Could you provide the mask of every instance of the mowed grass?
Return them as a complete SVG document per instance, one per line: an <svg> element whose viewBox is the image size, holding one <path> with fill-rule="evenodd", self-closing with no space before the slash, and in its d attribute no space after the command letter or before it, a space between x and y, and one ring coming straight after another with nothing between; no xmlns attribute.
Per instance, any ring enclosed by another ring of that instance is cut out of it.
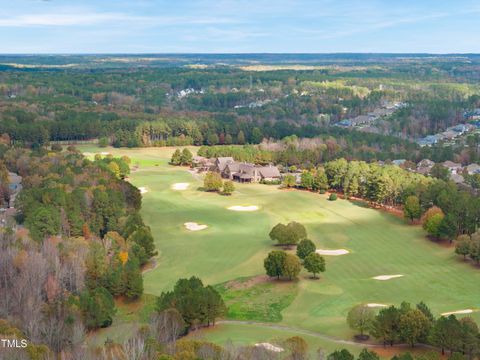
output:
<svg viewBox="0 0 480 360"><path fill-rule="evenodd" d="M306 272L301 272L297 293L290 305L281 312L282 324L345 339L351 338L352 334L345 322L347 312L358 303L399 304L402 300L415 304L424 300L435 314L469 308L480 309L480 271L453 254L453 249L440 246L426 239L420 227L407 225L404 221L384 212L367 208L345 200L328 201L326 196L302 191L280 190L276 187L256 184L248 185L237 185L237 191L230 197L198 191L202 183L185 169L173 167L166 164L173 149L97 149L90 147L92 152L108 151L115 155L127 155L140 164L139 170L131 174L131 183L148 188L149 193L144 194L142 213L147 224L151 226L159 252L158 267L145 274L145 292L157 295L171 288L178 278L196 275L208 284L217 284L242 277L264 274L263 259L274 247L268 236L271 227L279 222L298 221L306 226L310 237L319 248L330 249L346 248L351 252L347 255L326 257L328 272L321 274L321 280L311 280ZM257 205L261 210L254 212L236 212L225 209L233 205ZM208 229L196 233L184 229L183 222L193 222L209 225ZM373 276L403 273L404 277L385 281L372 280ZM191 184L187 191L173 191L170 185L186 181ZM237 333L232 330L231 338L236 340ZM479 313L473 313L473 318L480 320Z"/></svg>
<svg viewBox="0 0 480 360"><path fill-rule="evenodd" d="M280 347L284 346L284 341L290 337L296 336L300 336L307 342L309 349L309 353L313 355L317 354L318 349L322 349L326 355L334 351L346 348L355 355L358 355L362 349L362 345L355 345L340 343L336 343L320 337L314 336L304 332L300 329L296 330L288 330L280 328L273 328L266 325L258 324L220 324L216 326L189 334L189 338L196 339L201 339L220 344L231 342L236 345L253 345L257 343L270 343Z"/></svg>

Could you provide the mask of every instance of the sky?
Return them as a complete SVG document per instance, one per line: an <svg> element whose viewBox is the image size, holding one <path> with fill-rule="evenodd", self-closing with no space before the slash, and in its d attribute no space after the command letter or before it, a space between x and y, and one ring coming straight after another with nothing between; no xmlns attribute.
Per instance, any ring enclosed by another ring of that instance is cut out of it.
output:
<svg viewBox="0 0 480 360"><path fill-rule="evenodd" d="M344 52L418 53L480 53L480 1L474 0L247 0L0 0L0 53L236 53L321 53Z"/></svg>

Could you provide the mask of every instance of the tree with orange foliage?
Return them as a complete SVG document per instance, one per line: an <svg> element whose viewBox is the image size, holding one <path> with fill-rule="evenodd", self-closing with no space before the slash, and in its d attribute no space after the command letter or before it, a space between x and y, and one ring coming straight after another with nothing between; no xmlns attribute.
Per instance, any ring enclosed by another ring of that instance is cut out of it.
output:
<svg viewBox="0 0 480 360"><path fill-rule="evenodd" d="M127 251L120 251L118 257L119 255L119 258L122 263L122 265L126 265L125 264L128 260L128 255L129 255Z"/></svg>
<svg viewBox="0 0 480 360"><path fill-rule="evenodd" d="M90 240L91 236L91 233L89 227L87 223L84 223L82 227L82 232L83 236L86 240Z"/></svg>

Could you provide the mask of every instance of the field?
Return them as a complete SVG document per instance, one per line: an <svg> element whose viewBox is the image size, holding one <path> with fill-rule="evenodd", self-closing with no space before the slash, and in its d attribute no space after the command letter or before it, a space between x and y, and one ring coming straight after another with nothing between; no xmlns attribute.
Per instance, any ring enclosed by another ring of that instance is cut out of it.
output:
<svg viewBox="0 0 480 360"><path fill-rule="evenodd" d="M350 340L353 334L346 325L345 318L350 307L360 303L398 304L402 301L427 303L435 314L469 308L480 309L480 272L454 255L453 250L427 240L420 226L408 226L403 220L383 212L367 208L361 204L344 200L331 202L323 195L300 191L288 191L265 185L237 185L237 191L230 197L198 191L203 182L184 168L171 167L167 163L173 149L100 149L93 146L80 146L82 151L91 153L105 151L118 155L128 155L139 168L131 174L130 181L138 187L145 187L142 214L152 229L159 252L156 267L145 274L145 292L158 296L162 291L170 289L178 278L195 275L201 278L205 283L215 285L236 279L264 274L263 259L274 247L267 234L277 222L299 221L306 226L311 239L322 249L347 249L351 253L340 256L326 256L327 270L319 280L311 280L308 274L302 273L299 280L289 288L295 295L282 304L278 324L292 330L276 328L259 324L225 323L214 329L195 334L221 343L230 338L238 342L252 343L291 335L296 332L313 344L329 350L345 346L337 340ZM259 308L250 315L240 312L232 317L240 320L263 321ZM256 205L260 210L251 212L239 212L227 210L232 205ZM207 229L195 232L186 230L184 226L185 221L208 225ZM387 281L373 280L372 276L400 274L405 276ZM172 189L172 184L189 182L189 187L182 191ZM262 302L257 302L251 306L263 307ZM479 312L472 315L480 321ZM318 333L325 337L312 336Z"/></svg>

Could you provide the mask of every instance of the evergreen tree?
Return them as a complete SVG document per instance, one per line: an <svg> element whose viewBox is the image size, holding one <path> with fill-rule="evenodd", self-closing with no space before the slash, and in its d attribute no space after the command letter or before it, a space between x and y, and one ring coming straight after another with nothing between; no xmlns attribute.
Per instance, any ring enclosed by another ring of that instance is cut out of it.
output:
<svg viewBox="0 0 480 360"><path fill-rule="evenodd" d="M171 158L170 164L175 165L181 165L182 161L182 155L181 150L177 148L174 152Z"/></svg>
<svg viewBox="0 0 480 360"><path fill-rule="evenodd" d="M143 280L138 260L132 256L125 265L124 272L124 285L125 291L124 293L128 300L133 300L138 299L143 293Z"/></svg>
<svg viewBox="0 0 480 360"><path fill-rule="evenodd" d="M93 329L101 327L107 327L111 325L113 317L116 311L114 301L112 296L104 287L98 287L92 290L86 290L80 294L79 302L79 306L83 316L85 325L89 329Z"/></svg>
<svg viewBox="0 0 480 360"><path fill-rule="evenodd" d="M181 165L190 165L192 164L193 156L189 149L188 148L184 148L182 151L180 161Z"/></svg>
<svg viewBox="0 0 480 360"><path fill-rule="evenodd" d="M154 240L149 227L143 226L134 231L128 238L128 242L135 243L139 245L145 249L145 253L149 259L150 258L158 254L156 250L155 252L155 247Z"/></svg>

